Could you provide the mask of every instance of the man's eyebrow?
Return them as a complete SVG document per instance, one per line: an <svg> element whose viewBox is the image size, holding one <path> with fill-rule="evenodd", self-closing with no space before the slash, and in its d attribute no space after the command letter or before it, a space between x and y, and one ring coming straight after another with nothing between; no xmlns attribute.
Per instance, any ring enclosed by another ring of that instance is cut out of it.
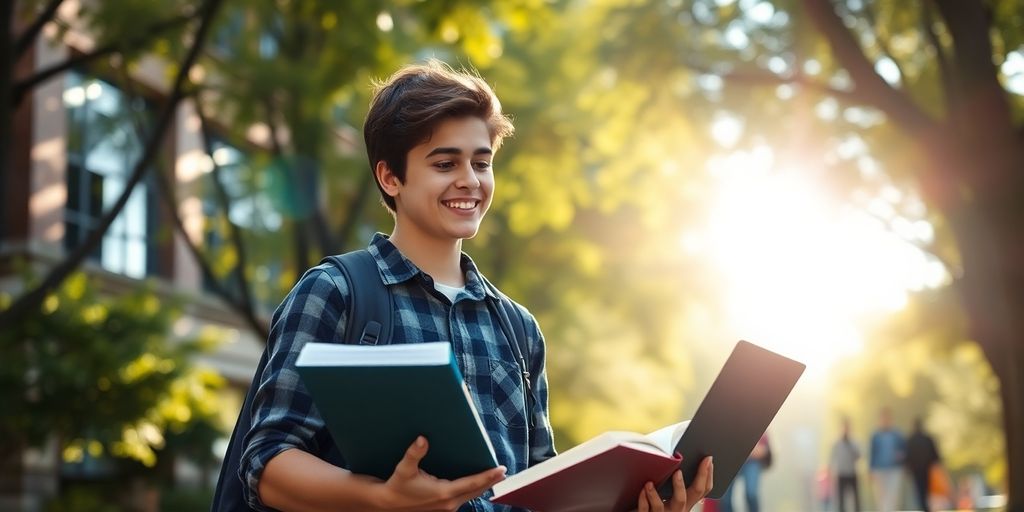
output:
<svg viewBox="0 0 1024 512"><path fill-rule="evenodd" d="M425 156L429 157L440 154L458 155L462 155L462 149L455 147L436 147ZM473 155L486 154L493 154L492 148L487 147L480 147L473 151Z"/></svg>

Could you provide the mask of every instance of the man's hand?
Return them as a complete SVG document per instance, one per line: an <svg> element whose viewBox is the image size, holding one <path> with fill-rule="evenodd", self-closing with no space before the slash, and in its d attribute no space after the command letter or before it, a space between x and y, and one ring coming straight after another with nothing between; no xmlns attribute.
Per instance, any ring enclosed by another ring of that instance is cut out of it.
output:
<svg viewBox="0 0 1024 512"><path fill-rule="evenodd" d="M713 482L713 465L711 457L704 457L693 484L687 487L683 479L681 470L677 470L672 477L673 493L672 497L667 503L662 501L653 483L648 482L638 496L637 512L687 512L711 491Z"/></svg>
<svg viewBox="0 0 1024 512"><path fill-rule="evenodd" d="M384 510L407 511L453 511L469 500L479 496L505 477L506 468L502 466L479 473L454 480L439 479L421 470L418 465L428 451L428 442L420 435L408 449L392 475L383 485L380 505Z"/></svg>

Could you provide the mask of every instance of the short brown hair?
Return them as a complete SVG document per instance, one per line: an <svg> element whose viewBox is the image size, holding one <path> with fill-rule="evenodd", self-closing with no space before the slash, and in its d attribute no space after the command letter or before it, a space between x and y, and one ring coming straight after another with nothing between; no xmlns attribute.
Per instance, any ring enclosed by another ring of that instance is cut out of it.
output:
<svg viewBox="0 0 1024 512"><path fill-rule="evenodd" d="M485 122L489 131L493 150L498 150L504 137L510 136L514 130L512 123L501 111L500 102L488 84L476 74L464 70L457 71L441 61L432 59L424 64L410 65L399 70L384 82L376 84L370 108L364 123L364 136L369 162L384 203L394 213L396 209L394 198L385 193L375 175L377 163L383 160L399 180L404 182L408 152L415 146L429 139L439 124L450 118L477 117Z"/></svg>

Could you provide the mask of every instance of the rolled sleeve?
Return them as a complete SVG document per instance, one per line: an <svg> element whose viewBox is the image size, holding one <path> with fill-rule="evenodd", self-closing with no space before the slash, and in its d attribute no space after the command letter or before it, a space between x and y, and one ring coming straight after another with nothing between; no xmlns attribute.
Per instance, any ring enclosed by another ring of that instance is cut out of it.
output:
<svg viewBox="0 0 1024 512"><path fill-rule="evenodd" d="M268 341L268 359L252 402L252 425L245 439L239 469L246 500L251 507L257 510L272 511L260 502L258 492L259 479L268 462L275 456L288 449L295 448L314 454L320 453L325 430L324 423L296 370L295 363L301 349L307 342L337 342L343 338L346 318L348 290L343 279L334 278L322 267L316 267L304 275L275 312Z"/></svg>

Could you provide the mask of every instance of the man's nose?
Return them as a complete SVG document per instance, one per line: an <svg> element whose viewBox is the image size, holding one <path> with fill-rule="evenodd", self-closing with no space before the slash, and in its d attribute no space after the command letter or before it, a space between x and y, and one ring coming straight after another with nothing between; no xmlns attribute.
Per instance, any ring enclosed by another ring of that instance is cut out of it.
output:
<svg viewBox="0 0 1024 512"><path fill-rule="evenodd" d="M469 165L461 166L458 178L455 185L460 188L465 188L474 189L480 187L480 181L471 163Z"/></svg>

